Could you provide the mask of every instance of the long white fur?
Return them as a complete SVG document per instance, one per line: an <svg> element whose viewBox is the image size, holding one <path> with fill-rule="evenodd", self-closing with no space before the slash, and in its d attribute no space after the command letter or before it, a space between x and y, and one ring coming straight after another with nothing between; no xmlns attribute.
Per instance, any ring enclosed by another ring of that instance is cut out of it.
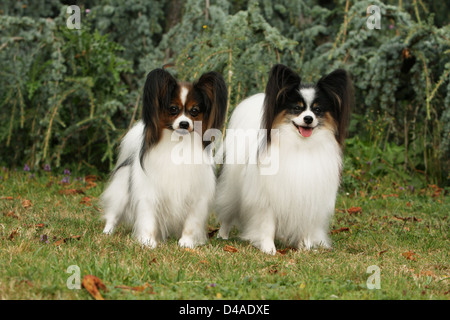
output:
<svg viewBox="0 0 450 320"><path fill-rule="evenodd" d="M307 138L301 136L297 129L290 123L284 123L279 128L279 169L275 175L262 175L259 166L255 164L229 164L225 163L217 186L216 209L221 225L218 236L227 239L232 226L236 225L241 232L240 236L249 241L264 252L274 255L276 251L274 240L279 239L289 245L309 249L320 245L327 247L331 246L328 234L329 221L334 212L336 195L340 181L340 174L342 163L341 149L334 137L334 133L325 126L314 129L311 136ZM264 94L257 94L245 100L237 106L230 120L229 129L260 129L261 119L263 111ZM234 150L235 153L248 152L255 149L244 145L247 150Z"/></svg>
<svg viewBox="0 0 450 320"><path fill-rule="evenodd" d="M103 232L110 235L121 221L132 226L134 235L142 244L154 248L160 241L164 241L170 234L179 238L179 246L191 248L205 242L207 238L206 229L206 223L209 213L209 208L213 201L215 186L215 178L213 167L205 161L201 164L185 163L177 164L173 161L173 150L178 141L172 137L173 131L164 128L160 141L145 154L142 169L139 159L139 154L143 139L144 129L143 121L139 121L127 134L121 142L118 166L128 159L129 164L121 167L115 171L107 188L102 195L101 199L103 203L106 224ZM194 139L195 132L190 132L193 152L205 153L202 146L202 139Z"/></svg>

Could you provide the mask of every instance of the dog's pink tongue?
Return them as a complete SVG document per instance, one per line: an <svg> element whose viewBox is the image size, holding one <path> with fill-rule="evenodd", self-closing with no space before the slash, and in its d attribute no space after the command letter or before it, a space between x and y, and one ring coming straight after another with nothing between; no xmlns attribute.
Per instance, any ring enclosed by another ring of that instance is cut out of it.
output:
<svg viewBox="0 0 450 320"><path fill-rule="evenodd" d="M312 133L312 128L308 128L302 127L300 125L299 130L300 134L304 137L310 137Z"/></svg>

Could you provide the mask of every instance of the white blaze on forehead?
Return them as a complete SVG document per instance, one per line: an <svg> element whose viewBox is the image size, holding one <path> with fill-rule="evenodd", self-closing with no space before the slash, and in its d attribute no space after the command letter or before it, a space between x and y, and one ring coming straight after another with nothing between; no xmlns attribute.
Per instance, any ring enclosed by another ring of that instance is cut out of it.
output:
<svg viewBox="0 0 450 320"><path fill-rule="evenodd" d="M305 89L300 89L300 93L302 96L308 108L310 108L315 97L315 93L316 93L314 88L303 88Z"/></svg>
<svg viewBox="0 0 450 320"><path fill-rule="evenodd" d="M189 91L186 87L182 86L180 92L180 99L183 105L184 106L185 106L187 97Z"/></svg>

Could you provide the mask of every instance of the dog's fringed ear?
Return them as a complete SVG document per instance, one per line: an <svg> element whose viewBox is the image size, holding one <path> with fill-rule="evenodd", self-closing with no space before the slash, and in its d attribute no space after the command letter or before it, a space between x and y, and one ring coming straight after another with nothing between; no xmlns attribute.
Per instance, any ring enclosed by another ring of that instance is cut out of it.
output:
<svg viewBox="0 0 450 320"><path fill-rule="evenodd" d="M264 113L262 121L262 129L267 129L267 138L270 143L270 132L274 119L282 109L283 105L287 102L288 95L294 90L299 89L301 81L301 78L292 70L286 66L278 63L277 65L273 66L270 72L265 92Z"/></svg>
<svg viewBox="0 0 450 320"><path fill-rule="evenodd" d="M354 91L351 78L347 71L342 69L338 69L323 77L318 81L317 86L320 90L324 92L332 102L334 115L337 120L337 127L336 138L340 145L344 146L344 141L347 135L348 127L350 119L350 115L354 102Z"/></svg>
<svg viewBox="0 0 450 320"><path fill-rule="evenodd" d="M162 110L169 107L171 102L172 96L178 85L176 79L169 73L163 69L153 69L147 76L143 92L143 101L142 118L145 126L144 133L144 139L140 154L141 166L146 151L159 141L161 132L159 117Z"/></svg>
<svg viewBox="0 0 450 320"><path fill-rule="evenodd" d="M212 71L202 75L194 84L194 88L201 96L205 107L204 114L204 121L206 121L206 129L215 128L221 130L224 124L226 116L227 98L227 86L221 74Z"/></svg>

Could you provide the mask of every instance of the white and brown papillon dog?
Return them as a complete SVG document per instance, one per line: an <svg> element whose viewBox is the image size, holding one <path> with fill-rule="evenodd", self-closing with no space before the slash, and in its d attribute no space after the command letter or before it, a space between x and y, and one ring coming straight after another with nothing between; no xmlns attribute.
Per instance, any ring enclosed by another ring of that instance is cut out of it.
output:
<svg viewBox="0 0 450 320"><path fill-rule="evenodd" d="M339 69L323 77L314 85L303 84L296 73L284 65L275 65L271 70L265 92L249 97L238 105L233 112L228 129L258 130L264 133L256 148L251 149L248 143L239 144L233 154L246 154L247 163L236 164L229 160L230 150L227 150L229 135L225 139L225 161L218 183L216 195L216 213L222 225L217 236L227 240L231 229L234 225L239 229L241 238L248 240L265 253L276 254L275 239L279 240L290 246L308 249L319 246L330 247L331 243L328 235L329 221L335 211L335 202L341 175L343 149L353 98L353 89L351 79L345 70ZM262 174L263 160L266 161L277 153L277 171L269 174ZM248 162L258 152L256 165Z"/></svg>
<svg viewBox="0 0 450 320"><path fill-rule="evenodd" d="M133 227L133 233L139 242L146 246L153 248L170 236L177 236L179 246L191 248L204 243L207 239L206 226L215 191L216 178L213 166L207 161L199 163L189 162L181 163L174 161L174 151L180 137L197 134L201 138L188 140L193 151L205 155L207 145L202 138L204 132L211 128L222 128L226 116L227 90L223 77L219 73L213 72L206 73L193 83L179 82L165 69L155 69L148 74L144 85L142 119L131 128L121 142L117 164L113 171L108 185L101 197L104 210L103 218L107 221L103 233L111 234L119 223L123 222Z"/></svg>

